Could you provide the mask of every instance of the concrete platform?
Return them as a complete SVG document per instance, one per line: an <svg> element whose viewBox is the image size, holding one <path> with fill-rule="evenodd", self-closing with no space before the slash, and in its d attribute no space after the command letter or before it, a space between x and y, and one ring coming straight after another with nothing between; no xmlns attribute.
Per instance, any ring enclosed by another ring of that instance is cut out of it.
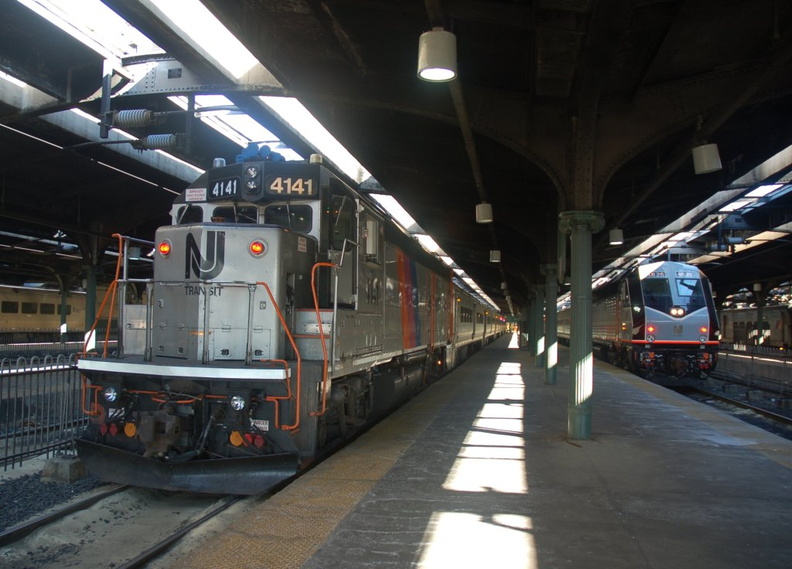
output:
<svg viewBox="0 0 792 569"><path fill-rule="evenodd" d="M338 454L318 466L271 499L255 504L219 533L206 538L171 566L190 568L374 568L623 569L792 568L792 443L601 362L596 362L591 440L566 440L568 368L562 349L557 386L548 386L530 354L512 347L512 337L500 338Z"/></svg>

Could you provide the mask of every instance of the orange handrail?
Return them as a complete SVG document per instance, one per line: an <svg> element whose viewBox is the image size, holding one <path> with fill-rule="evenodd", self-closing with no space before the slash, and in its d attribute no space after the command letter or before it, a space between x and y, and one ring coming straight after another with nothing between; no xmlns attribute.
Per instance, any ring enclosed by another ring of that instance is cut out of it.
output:
<svg viewBox="0 0 792 569"><path fill-rule="evenodd" d="M316 288L316 270L323 266L337 269L337 265L327 262L319 262L313 265L311 273L311 286L317 320L319 337L322 348L323 354L322 385L322 403L321 409L310 413L311 416L321 416L327 411L328 373L328 356L319 307L318 296Z"/></svg>
<svg viewBox="0 0 792 569"><path fill-rule="evenodd" d="M291 425L279 426L279 412L278 399L288 399L292 398L290 382L286 381L287 389L287 396L268 396L264 399L275 403L276 407L276 428L281 428L284 430L299 430L300 422L301 390L301 356L291 332L275 299L269 286L263 280L255 283L264 287L270 299L283 328L295 353L297 361L296 395L295 416L295 422Z"/></svg>
<svg viewBox="0 0 792 569"><path fill-rule="evenodd" d="M88 386L85 375L81 373L81 409L83 413L91 417L93 417L101 414L101 409L98 403L98 395L101 388L100 386ZM86 408L86 393L89 389L94 391L94 396L89 408Z"/></svg>
<svg viewBox="0 0 792 569"><path fill-rule="evenodd" d="M119 252L114 279L108 288L83 346L82 356L87 355L87 350L88 338L92 336L102 316L108 298L111 298L110 310L108 312L108 322L102 355L105 359L108 355L110 327L115 300L115 295L123 257L123 236L117 233L112 236L118 238L119 246ZM89 416L98 416L101 412L98 403L98 396L99 386L91 386L87 385L87 378L85 374L81 374L81 408L84 413ZM94 391L94 400L90 404L90 408L86 408L86 393L89 389Z"/></svg>

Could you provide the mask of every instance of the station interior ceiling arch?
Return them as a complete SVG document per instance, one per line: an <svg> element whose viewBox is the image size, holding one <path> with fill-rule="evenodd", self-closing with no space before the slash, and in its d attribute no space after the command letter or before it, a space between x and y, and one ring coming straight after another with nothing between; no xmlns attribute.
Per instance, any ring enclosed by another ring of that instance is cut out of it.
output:
<svg viewBox="0 0 792 569"><path fill-rule="evenodd" d="M602 277L652 252L695 261L709 275L716 290L779 283L792 277L792 192L787 191L792 161L792 3L770 0L402 0L297 0L285 2L203 0L204 4L270 73L231 79L203 49L219 39L190 40L157 10L155 0L107 0L103 2L167 52L157 62L173 70L172 83L130 87L122 69L114 69L112 86L111 110L147 108L161 114L158 124L127 129L136 137L165 132L186 134L178 147L167 151L186 162L182 167L164 167L154 151L97 141L99 124L84 132L63 111L77 109L93 117L102 117L101 89L106 57L30 9L45 0L6 1L0 25L0 70L25 85L4 81L0 95L0 282L13 285L32 280L79 279L93 254L108 275L113 260L98 253L113 245L113 232L152 240L155 227L167 222L171 200L216 156L232 160L241 147L175 108L168 95L220 92L306 157L313 149L257 102L260 95L297 97L503 310L521 313L543 280L541 265L558 263L558 212L583 209L602 212L605 229L593 235L593 270ZM449 83L426 83L415 77L419 35L437 26L456 34L459 78ZM701 143L717 143L722 169L695 175L690 149ZM775 193L754 199L748 209L729 211L728 203L771 183ZM481 201L492 204L494 223L477 224L474 210ZM123 66L154 60L143 53L121 59ZM609 245L609 229L622 229L624 245ZM666 252L669 237L682 234L676 247ZM489 262L491 250L501 251L501 263ZM569 273L568 257L560 273Z"/></svg>

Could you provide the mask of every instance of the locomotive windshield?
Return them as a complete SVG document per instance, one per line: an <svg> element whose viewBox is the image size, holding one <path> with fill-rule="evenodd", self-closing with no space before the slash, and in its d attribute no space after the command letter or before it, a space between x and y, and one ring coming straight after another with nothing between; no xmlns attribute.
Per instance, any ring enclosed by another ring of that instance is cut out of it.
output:
<svg viewBox="0 0 792 569"><path fill-rule="evenodd" d="M688 312L705 306L704 294L702 288L702 283L700 279L696 278L675 278L676 292L678 299L678 303L687 307Z"/></svg>
<svg viewBox="0 0 792 569"><path fill-rule="evenodd" d="M284 204L286 205L272 205L267 207L265 211L265 223L277 225L302 233L309 233L312 228L312 207L308 205Z"/></svg>
<svg viewBox="0 0 792 569"><path fill-rule="evenodd" d="M250 223L253 224L257 223L258 210L255 206L239 207L235 205L233 206L224 206L214 208L211 219L214 222Z"/></svg>
<svg viewBox="0 0 792 569"><path fill-rule="evenodd" d="M687 312L701 308L705 306L705 301L700 279L692 277L679 277L671 279L663 278L647 278L642 281L642 286L645 305L649 307L664 311L670 310L672 306L681 306L686 308Z"/></svg>

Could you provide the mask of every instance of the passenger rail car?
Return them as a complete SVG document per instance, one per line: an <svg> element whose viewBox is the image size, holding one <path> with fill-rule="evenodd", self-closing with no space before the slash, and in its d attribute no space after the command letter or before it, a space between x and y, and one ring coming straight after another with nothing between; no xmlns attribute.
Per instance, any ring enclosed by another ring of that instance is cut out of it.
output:
<svg viewBox="0 0 792 569"><path fill-rule="evenodd" d="M73 292L63 295L57 290L40 288L2 285L0 289L0 337L9 341L58 341L62 322L65 321L68 330L85 331L85 294L81 292Z"/></svg>
<svg viewBox="0 0 792 569"><path fill-rule="evenodd" d="M718 337L718 324L709 282L705 275L695 266L677 262L665 261L641 265L624 276L594 291L592 306L592 345L602 358L637 373L650 377L656 372L672 377L679 377L690 374L702 375L715 369L717 361ZM558 323L558 338L568 341L571 327L571 311L567 309L559 312Z"/></svg>
<svg viewBox="0 0 792 569"><path fill-rule="evenodd" d="M177 198L171 211L172 224L156 231L153 279L131 284L122 271L114 286L122 299L124 286L146 286L145 304L120 304L121 336L117 356L87 355L77 362L84 379L84 409L94 420L78 442L78 453L90 470L103 480L162 489L248 494L259 493L296 473L335 444L391 409L503 331L505 325L490 310L455 285L450 270L394 225L378 206L318 163L249 161L211 169ZM126 248L123 237L118 236L121 251Z"/></svg>
<svg viewBox="0 0 792 569"><path fill-rule="evenodd" d="M787 351L792 343L792 309L787 305L762 306L762 331L760 336L757 323L757 309L753 307L724 309L720 311L721 333L721 342L734 344L755 345Z"/></svg>

